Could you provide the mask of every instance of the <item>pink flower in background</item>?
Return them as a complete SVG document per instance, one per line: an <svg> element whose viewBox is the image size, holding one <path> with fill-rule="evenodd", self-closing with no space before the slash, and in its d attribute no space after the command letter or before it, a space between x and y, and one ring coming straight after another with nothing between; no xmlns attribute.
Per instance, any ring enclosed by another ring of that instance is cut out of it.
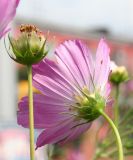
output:
<svg viewBox="0 0 133 160"><path fill-rule="evenodd" d="M132 92L133 94L133 80L129 80L127 84L126 83L126 88L130 94Z"/></svg>
<svg viewBox="0 0 133 160"><path fill-rule="evenodd" d="M67 156L67 160L85 160L85 156L83 155L84 154L79 151L75 151L73 150L69 152Z"/></svg>
<svg viewBox="0 0 133 160"><path fill-rule="evenodd" d="M18 5L19 1L20 0L0 0L0 39L8 30L9 32L9 28L7 28L8 25L15 15L16 13L16 9Z"/></svg>
<svg viewBox="0 0 133 160"><path fill-rule="evenodd" d="M34 86L42 93L40 94L34 94L34 110L35 128L44 129L39 136L36 144L37 148L50 143L59 143L63 144L76 138L90 128L92 121L100 116L98 109L103 109L109 101L110 86L108 83L108 78L110 70L110 66L109 49L103 38L101 39L96 53L96 57L94 61L90 52L86 45L85 45L80 41L77 40L73 41L70 40L63 43L56 49L55 53L56 61L45 59L38 64L33 66L33 82ZM19 104L18 119L18 123L24 127L29 127L28 118L28 98L24 97Z"/></svg>

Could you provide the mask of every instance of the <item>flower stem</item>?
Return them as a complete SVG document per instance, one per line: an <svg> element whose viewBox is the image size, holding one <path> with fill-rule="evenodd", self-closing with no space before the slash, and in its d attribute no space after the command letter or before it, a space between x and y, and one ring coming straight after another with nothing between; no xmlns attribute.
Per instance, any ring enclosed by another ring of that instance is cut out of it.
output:
<svg viewBox="0 0 133 160"><path fill-rule="evenodd" d="M120 84L116 85L116 87L115 100L116 100L114 108L114 121L117 128L118 128L119 118L119 85Z"/></svg>
<svg viewBox="0 0 133 160"><path fill-rule="evenodd" d="M28 67L28 90L29 104L29 121L30 135L30 160L34 160L35 151L34 148L34 118L33 103L33 98L32 83L32 66L30 65L26 66Z"/></svg>
<svg viewBox="0 0 133 160"><path fill-rule="evenodd" d="M107 121L110 125L112 129L113 130L116 137L117 143L118 148L119 158L118 160L123 160L123 151L121 139L117 128L113 122L108 116L107 114L100 110L99 112L101 113L101 114Z"/></svg>

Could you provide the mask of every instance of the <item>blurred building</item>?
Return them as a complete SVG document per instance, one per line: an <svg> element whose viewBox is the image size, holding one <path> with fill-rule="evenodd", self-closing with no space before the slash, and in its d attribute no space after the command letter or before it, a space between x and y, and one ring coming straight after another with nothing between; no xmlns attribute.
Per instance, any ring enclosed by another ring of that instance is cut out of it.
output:
<svg viewBox="0 0 133 160"><path fill-rule="evenodd" d="M104 36L108 41L111 48L111 53L114 53L113 58L117 59L118 64L124 64L128 66L129 70L133 71L132 61L133 43L133 1L131 0L123 1L125 0L107 0L109 1L103 0L99 1L95 0L72 0L74 1L66 0L39 0L39 4L37 0L31 0L27 1L21 1L16 18L16 24L27 23L31 23L36 25L46 32L49 30L50 32L50 36L52 43L57 42L57 44L66 39L74 39L78 38L86 41L92 49L96 48L99 39ZM52 44L53 48L55 46Z"/></svg>

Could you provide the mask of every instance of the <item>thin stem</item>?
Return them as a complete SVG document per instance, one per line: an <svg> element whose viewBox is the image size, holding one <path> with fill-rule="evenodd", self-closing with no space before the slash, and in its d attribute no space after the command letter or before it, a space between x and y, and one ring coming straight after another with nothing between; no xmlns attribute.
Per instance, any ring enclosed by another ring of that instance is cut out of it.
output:
<svg viewBox="0 0 133 160"><path fill-rule="evenodd" d="M120 84L116 85L116 87L115 100L116 100L114 108L114 121L117 128L118 128L119 118L119 85Z"/></svg>
<svg viewBox="0 0 133 160"><path fill-rule="evenodd" d="M28 90L29 104L29 121L30 135L30 160L34 160L35 155L34 144L34 118L33 103L33 98L32 83L32 66L30 65L26 67L28 67Z"/></svg>
<svg viewBox="0 0 133 160"><path fill-rule="evenodd" d="M51 154L50 151L51 153L50 149L50 145L48 145L47 148L47 152L48 160L51 160Z"/></svg>
<svg viewBox="0 0 133 160"><path fill-rule="evenodd" d="M99 112L101 113L101 114L107 121L110 125L112 129L113 130L116 137L117 143L118 148L119 158L118 160L123 160L123 151L121 139L119 134L118 130L111 119L109 118L107 114L100 110Z"/></svg>

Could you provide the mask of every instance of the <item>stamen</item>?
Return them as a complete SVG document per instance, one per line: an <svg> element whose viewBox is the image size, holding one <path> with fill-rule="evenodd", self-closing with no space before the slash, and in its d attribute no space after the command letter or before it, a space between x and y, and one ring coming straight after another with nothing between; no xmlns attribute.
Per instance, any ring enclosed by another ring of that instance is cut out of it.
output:
<svg viewBox="0 0 133 160"><path fill-rule="evenodd" d="M28 35L28 37L30 37L32 32L35 32L38 36L41 42L42 36L41 37L42 33L36 26L32 25L26 25L22 24L20 27L20 29L19 29L21 33L27 33Z"/></svg>

